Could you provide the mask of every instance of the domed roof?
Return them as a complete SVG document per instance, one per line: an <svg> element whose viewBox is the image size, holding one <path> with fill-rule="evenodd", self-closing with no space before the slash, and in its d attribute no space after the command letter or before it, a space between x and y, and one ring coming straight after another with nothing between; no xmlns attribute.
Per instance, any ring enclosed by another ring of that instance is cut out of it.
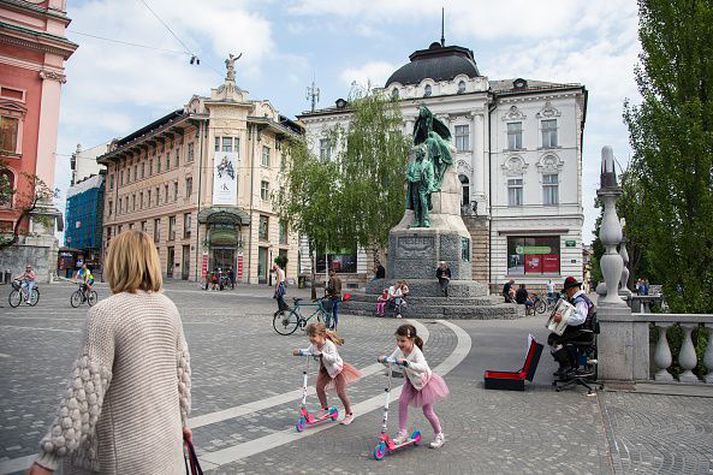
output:
<svg viewBox="0 0 713 475"><path fill-rule="evenodd" d="M439 42L434 42L426 49L416 51L409 56L410 62L394 72L387 81L385 87L393 83L408 84L417 84L427 77L437 81L451 80L460 74L464 74L471 78L480 76L473 54L472 50L458 46L442 46Z"/></svg>

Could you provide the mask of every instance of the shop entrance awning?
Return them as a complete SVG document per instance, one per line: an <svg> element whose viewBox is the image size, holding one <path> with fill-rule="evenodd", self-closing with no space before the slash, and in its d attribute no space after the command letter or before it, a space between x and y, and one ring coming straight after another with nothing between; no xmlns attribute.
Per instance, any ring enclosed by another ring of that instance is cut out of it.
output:
<svg viewBox="0 0 713 475"><path fill-rule="evenodd" d="M217 225L235 225L246 226L250 224L250 215L243 209L236 207L215 206L203 209L198 214L198 221L200 224Z"/></svg>

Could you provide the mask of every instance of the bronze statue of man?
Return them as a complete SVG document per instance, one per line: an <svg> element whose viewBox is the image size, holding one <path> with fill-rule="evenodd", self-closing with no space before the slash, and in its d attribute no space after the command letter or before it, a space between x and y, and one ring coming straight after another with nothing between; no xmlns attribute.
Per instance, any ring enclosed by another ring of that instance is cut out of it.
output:
<svg viewBox="0 0 713 475"><path fill-rule="evenodd" d="M433 164L428 155L426 146L421 145L413 148L412 151L413 158L408 162L407 175L407 181L408 185L407 194L407 209L414 210L414 219L410 227L430 227L429 211L432 207L431 202L431 194L435 189L436 184L435 180Z"/></svg>
<svg viewBox="0 0 713 475"><path fill-rule="evenodd" d="M419 114L415 121L413 133L414 145L426 144L428 151L429 158L433 164L436 185L434 191L440 191L442 182L446 169L453 163L453 159L450 142L451 138L451 134L447 126L433 115L426 105L421 105L419 109Z"/></svg>

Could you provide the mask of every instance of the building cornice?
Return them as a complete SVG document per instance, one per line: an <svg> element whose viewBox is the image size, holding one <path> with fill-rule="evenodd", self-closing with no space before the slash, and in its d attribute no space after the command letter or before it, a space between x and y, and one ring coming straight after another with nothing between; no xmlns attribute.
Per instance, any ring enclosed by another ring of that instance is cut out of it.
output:
<svg viewBox="0 0 713 475"><path fill-rule="evenodd" d="M66 12L62 11L39 7L25 0L3 0L2 3L4 7L11 9L15 11L27 14L29 13L39 17L52 17L52 18L62 22L67 25L72 21L66 16Z"/></svg>
<svg viewBox="0 0 713 475"><path fill-rule="evenodd" d="M8 23L0 21L0 43L18 46L47 53L56 54L62 56L64 60L68 59L79 46L63 37L44 32L22 27Z"/></svg>

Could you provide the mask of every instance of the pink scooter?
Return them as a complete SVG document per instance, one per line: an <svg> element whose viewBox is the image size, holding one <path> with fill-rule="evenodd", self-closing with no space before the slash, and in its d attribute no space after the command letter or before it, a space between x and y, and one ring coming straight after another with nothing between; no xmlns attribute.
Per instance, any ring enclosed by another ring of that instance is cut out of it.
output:
<svg viewBox="0 0 713 475"><path fill-rule="evenodd" d="M388 412L390 400L390 394L392 386L392 377L403 377L403 373L394 371L393 367L404 367L393 358L387 357L380 361L387 366L388 385L385 389L385 402L383 412L383 416L381 432L379 438L379 442L373 450L373 456L375 460L382 460L387 454L409 446L417 446L421 439L421 433L416 429L407 440L400 444L396 444L392 438L388 434Z"/></svg>
<svg viewBox="0 0 713 475"><path fill-rule="evenodd" d="M303 371L303 393L300 408L300 416L295 426L296 430L300 432L304 431L306 427L319 425L325 422L336 421L339 416L339 410L335 407L330 407L327 413L320 417L318 417L308 411L306 407L309 363L312 358L316 360L320 356L307 352L300 351L300 356L306 357L306 365Z"/></svg>

